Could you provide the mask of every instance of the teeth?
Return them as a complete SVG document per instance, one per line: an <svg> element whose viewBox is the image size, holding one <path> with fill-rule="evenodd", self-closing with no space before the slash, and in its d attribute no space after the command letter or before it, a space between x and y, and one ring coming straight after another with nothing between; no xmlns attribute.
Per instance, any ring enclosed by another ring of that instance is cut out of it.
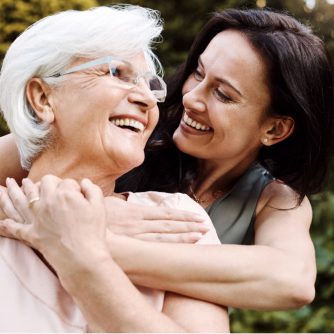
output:
<svg viewBox="0 0 334 334"><path fill-rule="evenodd" d="M128 126L132 127L140 131L140 132L144 131L145 127L142 123L138 121L133 119L126 118L124 119L112 119L111 122L112 123L117 126L119 127Z"/></svg>
<svg viewBox="0 0 334 334"><path fill-rule="evenodd" d="M184 112L183 120L186 124L193 128L197 129L198 130L205 131L209 131L210 129L211 128L207 126L196 121L192 119L185 113Z"/></svg>

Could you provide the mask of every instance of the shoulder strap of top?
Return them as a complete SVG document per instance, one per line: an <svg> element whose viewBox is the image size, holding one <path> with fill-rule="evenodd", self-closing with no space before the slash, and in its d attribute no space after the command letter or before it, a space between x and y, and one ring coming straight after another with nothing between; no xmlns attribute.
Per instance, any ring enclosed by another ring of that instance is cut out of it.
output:
<svg viewBox="0 0 334 334"><path fill-rule="evenodd" d="M241 177L230 192L223 197L218 199L206 209L216 229L218 235L221 242L227 244L251 244L253 241L254 233L255 211L258 200L265 186L271 182L274 179L266 169L259 164L255 164Z"/></svg>

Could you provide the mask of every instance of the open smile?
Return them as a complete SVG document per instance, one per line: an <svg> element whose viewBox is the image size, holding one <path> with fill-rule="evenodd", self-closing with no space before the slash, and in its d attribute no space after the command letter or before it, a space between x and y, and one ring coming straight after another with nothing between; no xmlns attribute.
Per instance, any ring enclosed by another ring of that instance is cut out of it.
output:
<svg viewBox="0 0 334 334"><path fill-rule="evenodd" d="M207 132L213 129L210 128L210 127L204 124L194 120L190 117L188 116L186 112L184 112L183 119L184 123L186 124L190 127L194 129L198 130L202 132Z"/></svg>
<svg viewBox="0 0 334 334"><path fill-rule="evenodd" d="M127 117L125 118L113 118L109 119L110 122L116 126L120 128L127 129L137 133L142 133L145 129L146 125L143 123L137 120L132 118Z"/></svg>

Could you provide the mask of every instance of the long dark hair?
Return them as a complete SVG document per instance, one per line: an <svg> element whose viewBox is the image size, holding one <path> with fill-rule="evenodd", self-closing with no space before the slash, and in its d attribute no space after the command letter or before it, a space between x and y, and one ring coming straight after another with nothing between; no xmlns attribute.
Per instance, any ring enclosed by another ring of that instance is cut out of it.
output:
<svg viewBox="0 0 334 334"><path fill-rule="evenodd" d="M272 99L269 113L275 115L283 115L292 117L296 123L293 134L283 141L272 146L262 146L257 161L268 169L273 176L281 180L296 191L301 201L304 196L319 191L325 177L328 166L329 148L332 141L333 113L333 90L332 71L328 53L321 39L314 35L309 28L288 15L267 10L245 10L231 9L219 13L215 13L196 38L192 46L187 60L167 83L169 91L166 103L161 108L159 124L151 138L146 150L147 157L145 163L121 180L121 188L127 188L134 191L154 190L165 191L187 191L189 185L196 176L196 159L177 151L172 142L171 136L179 124L183 112L182 101L182 87L185 81L197 66L198 59L214 36L225 29L234 29L244 34L253 46L267 62Z"/></svg>

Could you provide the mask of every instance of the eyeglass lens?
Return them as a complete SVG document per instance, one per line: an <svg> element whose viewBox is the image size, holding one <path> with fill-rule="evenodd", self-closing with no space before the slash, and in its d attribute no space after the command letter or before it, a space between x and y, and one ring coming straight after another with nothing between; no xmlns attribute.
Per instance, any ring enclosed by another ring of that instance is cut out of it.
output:
<svg viewBox="0 0 334 334"><path fill-rule="evenodd" d="M157 76L152 74L148 72L138 77L137 73L134 70L131 64L116 59L110 62L110 72L112 76L124 82L129 83L137 83L138 78L143 77L149 88L152 92L157 91L164 91L164 88L160 80Z"/></svg>

